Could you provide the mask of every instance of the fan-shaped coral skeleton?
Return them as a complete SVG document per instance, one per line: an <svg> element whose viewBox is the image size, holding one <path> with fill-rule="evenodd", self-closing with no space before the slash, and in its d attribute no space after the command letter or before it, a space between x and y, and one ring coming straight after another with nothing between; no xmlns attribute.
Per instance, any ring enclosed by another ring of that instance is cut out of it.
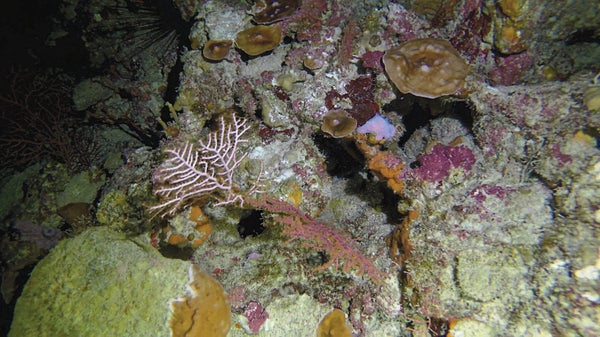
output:
<svg viewBox="0 0 600 337"><path fill-rule="evenodd" d="M254 180L241 187L236 182L236 174L240 165L248 154L240 151L240 145L249 141L242 136L250 129L246 119L241 119L233 115L231 122L226 123L224 117L220 118L220 128L216 131L210 133L205 141L199 140L197 147L187 141L183 147L164 150L168 157L164 162L154 173L155 184L159 186L154 192L161 197L161 203L150 208L161 214L173 214L183 206L189 205L192 201L216 201L215 206L233 204L243 206L245 197L259 192L262 170Z"/></svg>

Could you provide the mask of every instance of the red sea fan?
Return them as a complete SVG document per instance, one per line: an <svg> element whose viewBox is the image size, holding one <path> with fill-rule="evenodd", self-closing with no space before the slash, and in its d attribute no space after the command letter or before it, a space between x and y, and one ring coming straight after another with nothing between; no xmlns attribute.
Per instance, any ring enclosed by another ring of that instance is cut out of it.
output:
<svg viewBox="0 0 600 337"><path fill-rule="evenodd" d="M354 270L376 282L380 282L383 280L385 273L376 267L373 262L361 252L356 241L347 234L334 227L313 218L309 215L303 212L293 205L274 198L266 197L259 200L247 200L253 206L271 213L279 214L273 219L283 225L282 234L290 238L289 242L298 239L302 240L304 246L319 251L323 251L329 254L329 261L317 268L319 270L323 270L332 266L336 269L346 272Z"/></svg>

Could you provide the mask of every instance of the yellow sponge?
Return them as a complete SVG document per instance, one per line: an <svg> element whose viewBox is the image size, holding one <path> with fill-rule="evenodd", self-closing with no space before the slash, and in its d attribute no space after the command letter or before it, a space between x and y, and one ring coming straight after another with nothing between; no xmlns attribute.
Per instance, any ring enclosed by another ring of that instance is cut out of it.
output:
<svg viewBox="0 0 600 337"><path fill-rule="evenodd" d="M320 323L317 330L317 337L352 337L351 330L346 323L346 319L345 315L342 311L338 309L334 309L333 311L326 315Z"/></svg>
<svg viewBox="0 0 600 337"><path fill-rule="evenodd" d="M220 283L208 274L201 271L197 265L192 265L190 269L190 282L189 287L191 291L191 295L187 295L171 303L172 314L170 322L172 337L225 337L229 331L231 323L231 315L229 301L224 289Z"/></svg>

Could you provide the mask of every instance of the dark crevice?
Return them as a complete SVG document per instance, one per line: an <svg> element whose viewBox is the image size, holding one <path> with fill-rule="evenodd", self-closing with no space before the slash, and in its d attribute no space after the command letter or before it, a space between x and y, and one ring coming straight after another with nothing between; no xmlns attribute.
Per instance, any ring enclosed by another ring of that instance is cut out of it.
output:
<svg viewBox="0 0 600 337"><path fill-rule="evenodd" d="M585 43L600 43L600 32L592 29L583 29L577 31L570 36L566 39L565 44L568 46L576 44Z"/></svg>
<svg viewBox="0 0 600 337"><path fill-rule="evenodd" d="M324 155L328 174L335 177L344 178L349 178L355 175L363 169L365 165L365 161L362 155L352 141L344 139L335 139L326 137L322 134L314 134L313 139L320 152Z"/></svg>
<svg viewBox="0 0 600 337"><path fill-rule="evenodd" d="M391 102L383 107L383 110L387 112L395 111L399 111L403 118L403 123L406 130L397 143L402 146L408 141L415 131L428 125L431 120L444 116L449 116L458 119L468 130L472 130L474 121L472 108L467 101L452 101L444 102L433 100L416 99L411 103L407 104L406 100L415 99L411 97L402 97Z"/></svg>
<svg viewBox="0 0 600 337"><path fill-rule="evenodd" d="M263 222L262 211L258 210L252 210L245 216L241 218L237 226L237 230L241 238L245 238L249 236L257 236L263 233L265 229Z"/></svg>

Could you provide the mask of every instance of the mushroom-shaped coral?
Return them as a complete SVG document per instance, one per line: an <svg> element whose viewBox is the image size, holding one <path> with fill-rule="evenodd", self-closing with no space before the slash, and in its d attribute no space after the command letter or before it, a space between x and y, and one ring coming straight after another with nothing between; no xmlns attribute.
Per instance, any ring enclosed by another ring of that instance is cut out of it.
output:
<svg viewBox="0 0 600 337"><path fill-rule="evenodd" d="M269 24L274 22L279 21L293 14L300 6L302 0L257 0L255 6L257 11L254 15L254 22L261 24Z"/></svg>
<svg viewBox="0 0 600 337"><path fill-rule="evenodd" d="M408 41L395 48L386 51L383 57L383 62L388 76L400 92L428 98L436 98L441 96L455 94L463 89L469 68L457 50L447 41L434 38L423 38Z"/></svg>
<svg viewBox="0 0 600 337"><path fill-rule="evenodd" d="M233 42L230 40L209 40L205 45L203 49L203 56L207 59L213 61L220 61L226 57Z"/></svg>
<svg viewBox="0 0 600 337"><path fill-rule="evenodd" d="M276 26L255 26L239 32L236 36L235 41L236 46L250 56L255 56L274 49L281 42L282 32L280 28Z"/></svg>
<svg viewBox="0 0 600 337"><path fill-rule="evenodd" d="M343 110L334 110L329 112L323 116L323 123L321 127L322 131L336 138L341 138L349 135L356 130L357 126L357 121L353 118L346 112Z"/></svg>

